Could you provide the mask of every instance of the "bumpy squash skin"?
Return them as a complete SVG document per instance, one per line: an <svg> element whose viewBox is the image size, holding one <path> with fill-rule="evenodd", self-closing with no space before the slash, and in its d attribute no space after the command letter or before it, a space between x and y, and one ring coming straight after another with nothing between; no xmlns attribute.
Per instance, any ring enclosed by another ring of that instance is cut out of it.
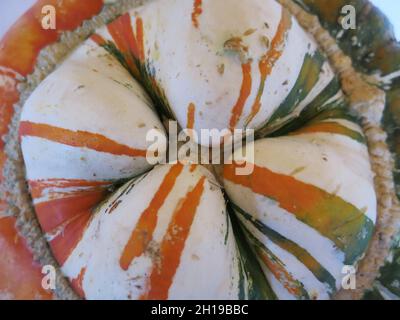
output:
<svg viewBox="0 0 400 320"><path fill-rule="evenodd" d="M85 287L85 280L96 267L85 265L76 269L72 262L75 251L90 241L90 231L94 220L99 219L99 214L93 214L92 209L100 200L109 194L112 184L148 169L143 162L147 145L143 145L145 128L163 128L151 114L151 106L148 98L117 64L117 60L138 80L143 83L156 104L166 105L167 96L152 71L154 61L148 58L154 56L151 39L147 33L147 17L151 18L152 7L142 7L143 14L125 14L100 30L89 39L37 88L27 102L22 115L20 129L21 143L27 169L27 176L38 217L55 256L78 293L85 298L152 298L138 293L117 290L109 295L95 290L93 286ZM333 73L322 54L316 49L316 45L300 28L287 12L271 2L276 13L280 13L281 20L275 22L276 32L268 54L258 57L260 72L260 87L251 110L260 106L266 80L279 85L279 74L270 80L266 70L264 64L279 62L282 46L293 44L297 34L304 40L298 53L298 76L284 81L288 87L284 93L280 92L281 103L274 106L269 119L265 118L260 135L284 125L311 105L313 109L307 110L308 117L341 100L341 94ZM260 282L258 289L246 287L246 283L254 283L246 278L257 272L257 266L249 266L250 257L239 261L240 276L235 278L242 289L232 295L227 289L225 298L269 298L273 297L267 285ZM188 29L194 29L195 40L200 30L189 18ZM237 57L228 57L224 61L233 67L238 65ZM109 94L103 96L111 86L119 95L110 100ZM135 117L139 129L124 122ZM285 34L294 25L292 39L286 39ZM137 110L123 109L128 100ZM241 82L241 71L234 78L238 86ZM170 1L170 5L179 8L179 1ZM214 127L212 122L206 123L204 127ZM160 71L170 62L160 64ZM180 291L175 297L183 297L184 292ZM52 86L59 88L55 93L51 91ZM283 59L279 71L287 62ZM140 122L136 115L144 117ZM237 103L232 112L239 108ZM265 26L261 26L268 29L275 26ZM170 297L164 292L163 298ZM223 41L218 44L223 49ZM182 111L186 117L186 107ZM195 127L194 122L187 126ZM167 53L172 47L166 47ZM186 121L180 121L183 127ZM168 95L170 101L174 96ZM238 127L230 123L232 128ZM101 96L94 95L97 91ZM104 49L113 55L107 54Z"/></svg>
<svg viewBox="0 0 400 320"><path fill-rule="evenodd" d="M396 55L388 55L388 57L393 57L393 59L387 59L384 61L389 61L389 63L390 65L395 64L396 61L398 61L396 57ZM393 97L390 101L392 101L390 104L390 106L396 106L398 102L396 102L398 98L396 97L396 93L392 93ZM390 67L381 66L377 67L382 69L380 70L386 70L386 71L390 69ZM307 2L310 6L311 9L312 7L312 5L311 4L316 1L310 1L302 0L302 2ZM394 47L395 49L396 45L394 44L384 47L386 48L390 48ZM381 55L383 51L384 53L385 51L386 50L381 48L379 52L380 52ZM341 1L328 1L331 3L336 2L334 3L338 3ZM70 26L67 22L66 26L72 28L71 25ZM379 47L380 46L376 45L377 51L378 52ZM330 16L332 17L332 12L330 12ZM328 3L327 5L326 3L327 7L325 8L329 7ZM33 63L31 63L31 68L33 65ZM333 24L332 20L331 18L331 23ZM319 1L320 3L323 1ZM319 6L315 6L316 8ZM65 21L69 21L71 20L67 20ZM9 116L11 113L10 111ZM73 2L74 1L70 2L73 3ZM159 94L156 95L159 96ZM15 99L14 103L16 101ZM10 105L12 105L11 103ZM357 2L358 4L358 1ZM78 278L79 280L79 277Z"/></svg>
<svg viewBox="0 0 400 320"><path fill-rule="evenodd" d="M27 177L37 216L55 257L77 293L84 299L165 299L169 298L264 299L275 297L260 272L258 264L250 265L251 258L243 249L244 243L237 247L222 194L209 172L200 166L162 166L129 182L113 193L115 185L151 169L145 158L147 146L145 133L151 128L164 133L163 127L152 108L150 100L131 76L119 63L117 59L95 43L92 36L36 88L25 104L20 123L20 137L27 173ZM190 214L190 207L197 203L192 212L193 220L183 227L177 222ZM142 242L143 252L137 256L129 254ZM158 216L161 221L157 229L147 229ZM141 238L142 231L148 233L150 238ZM257 280L252 279L258 270ZM169 215L171 222L164 220ZM146 211L143 206L150 203ZM190 194L199 188L197 194ZM101 277L98 273L110 276ZM197 286L196 292L190 289ZM214 279L208 279L212 273Z"/></svg>

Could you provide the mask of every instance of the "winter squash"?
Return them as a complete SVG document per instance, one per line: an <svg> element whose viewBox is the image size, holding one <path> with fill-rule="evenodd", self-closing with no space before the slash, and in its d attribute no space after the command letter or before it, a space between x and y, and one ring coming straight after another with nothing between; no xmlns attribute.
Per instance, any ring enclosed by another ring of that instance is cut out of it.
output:
<svg viewBox="0 0 400 320"><path fill-rule="evenodd" d="M219 0L207 1L166 0L149 2L124 12L106 25L97 29L69 55L34 90L25 101L18 123L18 131L29 190L40 227L63 274L79 298L95 299L331 299L342 289L343 267L362 265L377 232L375 224L381 209L382 195L377 187L375 150L362 114L354 115L349 110L349 103L356 107L345 76L336 73L321 46L299 23L292 6L283 6L274 0L226 1ZM147 148L146 134L151 128L168 137L163 124L167 118L177 120L180 126L200 133L201 129L255 129L254 157L243 156L242 161L252 164L253 170L249 175L238 175L236 170L241 164L235 160L217 167L178 163L152 166L146 160ZM392 211L396 211L396 201L392 199Z"/></svg>

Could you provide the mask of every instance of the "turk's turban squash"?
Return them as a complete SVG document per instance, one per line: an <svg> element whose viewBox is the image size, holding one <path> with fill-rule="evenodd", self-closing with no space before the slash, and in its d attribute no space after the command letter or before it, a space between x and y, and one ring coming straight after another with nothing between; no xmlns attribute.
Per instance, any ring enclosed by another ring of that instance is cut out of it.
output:
<svg viewBox="0 0 400 320"><path fill-rule="evenodd" d="M150 2L123 15L97 31L71 54L35 90L24 106L19 130L28 181L38 219L55 257L77 293L86 298L152 299L197 298L222 299L263 299L272 298L327 299L341 287L343 265L357 265L365 252L374 229L376 214L376 200L366 141L358 124L346 111L346 102L338 81L325 56L289 12L273 0L166 0ZM200 165L169 164L152 167L146 162L146 133L152 128L167 136L159 115L177 120L182 128L205 129L255 129L257 138L254 144L255 156L253 160L254 170L249 176L236 175L236 162L211 171Z"/></svg>

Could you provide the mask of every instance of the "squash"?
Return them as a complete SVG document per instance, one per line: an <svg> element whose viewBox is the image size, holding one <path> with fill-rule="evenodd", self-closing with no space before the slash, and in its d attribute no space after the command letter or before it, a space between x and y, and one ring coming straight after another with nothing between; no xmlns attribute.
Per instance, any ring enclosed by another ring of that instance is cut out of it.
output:
<svg viewBox="0 0 400 320"><path fill-rule="evenodd" d="M167 0L150 2L121 15L104 27L100 28L59 65L35 90L25 104L21 115L19 133L29 187L38 220L62 271L79 297L94 299L330 299L341 288L344 266L357 266L366 252L375 229L377 203L366 139L356 119L350 115L338 79L326 58L310 35L304 31L287 10L273 0L226 1L218 0ZM243 159L254 164L254 172L247 176L237 174L238 162L224 164L221 171L199 165L170 164L153 166L146 162L147 148L146 133L153 128L166 137L164 118L175 119L183 129L255 129L256 135L254 159ZM382 275L383 283L396 274L392 266L386 266L390 276Z"/></svg>

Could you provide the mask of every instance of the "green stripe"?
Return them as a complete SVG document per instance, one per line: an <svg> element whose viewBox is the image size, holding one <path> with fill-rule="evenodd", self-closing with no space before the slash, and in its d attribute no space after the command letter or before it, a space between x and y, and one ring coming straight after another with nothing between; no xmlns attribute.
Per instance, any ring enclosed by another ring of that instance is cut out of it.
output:
<svg viewBox="0 0 400 320"><path fill-rule="evenodd" d="M176 118L169 104L164 91L161 88L157 82L154 82L151 80L156 78L155 68L151 66L149 62L143 64L132 55L132 57L138 69L140 74L140 78L136 78L130 69L123 53L119 51L115 44L111 41L107 41L106 44L102 45L103 48L117 59L121 64L131 75L134 78L142 85L146 92L150 97L156 109L160 116L164 115L165 116L170 119L174 119Z"/></svg>
<svg viewBox="0 0 400 320"><path fill-rule="evenodd" d="M307 129L313 129L311 128L316 127L319 125L324 125L334 126L334 128L328 128L330 129L324 128L320 128L320 130L316 130L315 133L321 132L321 133L325 132L335 134L342 135L350 138L362 144L366 145L366 140L364 136L364 135L357 131L351 129L337 122L335 122L335 119L330 119L333 121L328 121L313 123L309 125L303 127L296 131L290 133L291 136L295 135L307 133Z"/></svg>
<svg viewBox="0 0 400 320"><path fill-rule="evenodd" d="M364 295L362 299L363 300L385 300L380 293L376 288L372 288L372 290L367 291Z"/></svg>
<svg viewBox="0 0 400 320"><path fill-rule="evenodd" d="M238 298L240 300L246 300L246 292L248 288L246 288L246 284L245 277L243 262L242 261L239 252L237 256L238 264L239 279L238 288L239 289Z"/></svg>
<svg viewBox="0 0 400 320"><path fill-rule="evenodd" d="M275 130L272 133L264 132L260 130L256 133L258 138L262 138L268 136L273 137L285 135L290 132L298 129L302 127L307 123L314 121L314 119L320 119L322 113L326 112L328 113L335 109L340 109L340 112L336 111L332 113L338 118L342 118L354 121L353 117L349 116L346 112L347 108L346 102L344 96L338 98L338 99L326 104L329 99L330 99L338 93L340 89L340 85L338 80L335 76L328 85L323 90L319 95L302 110L299 116Z"/></svg>
<svg viewBox="0 0 400 320"><path fill-rule="evenodd" d="M268 256L269 260L283 268L287 271L285 267L285 264L275 255L261 242L244 226L243 225L243 229L247 237L254 247L257 254L261 254L261 252L262 252ZM294 280L296 281L291 282L291 285L295 287L300 291L300 295L296 295L296 298L302 300L310 300L309 293L305 290L304 285L298 280Z"/></svg>
<svg viewBox="0 0 400 320"><path fill-rule="evenodd" d="M311 91L319 79L323 63L326 61L324 57L318 49L314 55L306 54L303 63L301 70L294 86L291 90L289 94L273 114L271 118L269 119L268 124L270 126L277 120L285 117L291 113L297 107L300 102L304 100Z"/></svg>
<svg viewBox="0 0 400 320"><path fill-rule="evenodd" d="M325 110L320 113L311 119L308 123L311 124L319 122L330 119L337 119L346 120L359 124L358 120L353 116L348 113L347 106L342 106L344 107L339 107L331 109Z"/></svg>
<svg viewBox="0 0 400 320"><path fill-rule="evenodd" d="M323 111L324 105L341 90L341 87L338 79L335 75L327 86L307 105L306 110L310 110L313 114L317 114L319 112ZM344 96L341 97L344 98Z"/></svg>
<svg viewBox="0 0 400 320"><path fill-rule="evenodd" d="M244 235L236 216L233 214L230 214L231 223L238 250L240 279L239 284L239 299L244 299L245 295L244 292L247 292L247 299L252 300L276 300L277 298L269 284L262 270L260 265ZM229 212L231 213L231 208L227 205ZM245 277L248 281L243 281Z"/></svg>
<svg viewBox="0 0 400 320"><path fill-rule="evenodd" d="M294 256L303 264L307 267L320 282L328 284L331 289L332 289L332 293L336 291L336 281L334 277L313 257L303 248L298 245L294 242L286 238L274 230L270 228L264 224L260 221L254 218L238 206L234 204L232 204L235 210L240 214L255 227L262 233L267 237L274 243Z"/></svg>
<svg viewBox="0 0 400 320"><path fill-rule="evenodd" d="M366 214L367 207L359 209L352 204L346 201L334 193L330 193L325 190L311 184L300 181L292 176L276 173L265 167L255 166L252 174L248 176L239 176L234 174L234 165L227 165L224 169L224 178L233 182L251 189L255 193L262 195L276 201L279 206L294 215L300 221L308 225L330 240L345 253L345 264L352 265L363 256L371 238L374 228L374 223Z"/></svg>

